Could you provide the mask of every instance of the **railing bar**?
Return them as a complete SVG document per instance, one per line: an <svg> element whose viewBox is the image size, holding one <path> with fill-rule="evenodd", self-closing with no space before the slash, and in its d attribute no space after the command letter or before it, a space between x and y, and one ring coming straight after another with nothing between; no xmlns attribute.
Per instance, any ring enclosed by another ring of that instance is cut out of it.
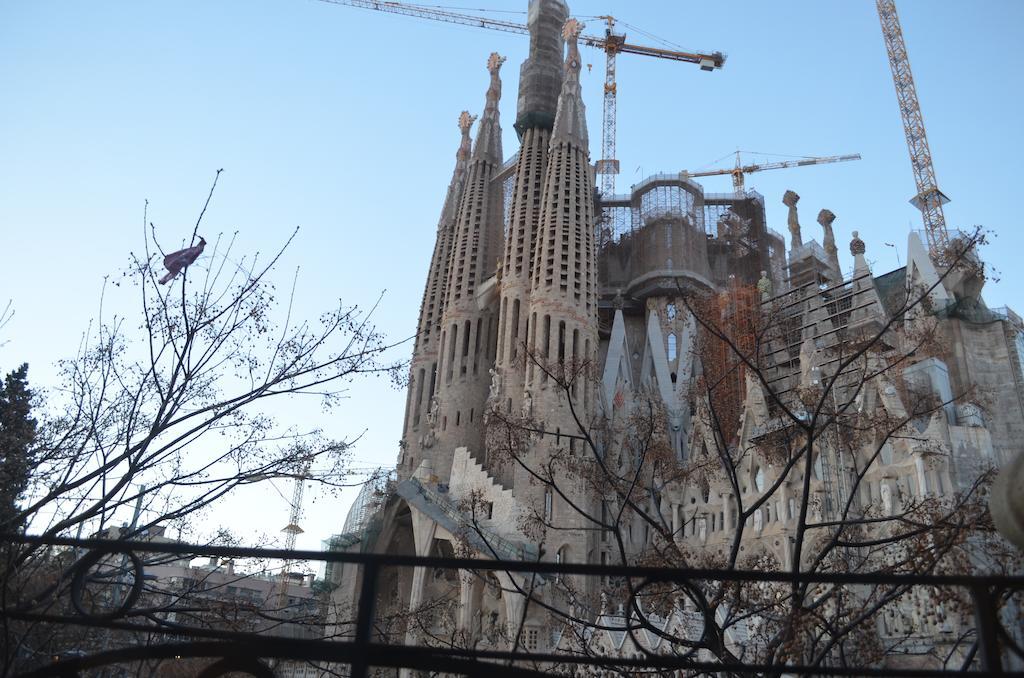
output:
<svg viewBox="0 0 1024 678"><path fill-rule="evenodd" d="M973 600L977 633L977 641L983 670L996 675L1002 675L1003 671L999 638L999 624L997 611L990 588L983 585L974 585L969 588Z"/></svg>
<svg viewBox="0 0 1024 678"><path fill-rule="evenodd" d="M351 678L366 678L368 667L366 660L367 654L366 650L370 643L372 626L378 583L378 565L372 561L363 565L362 580L357 611L355 638L355 644L359 659L352 664Z"/></svg>
<svg viewBox="0 0 1024 678"><path fill-rule="evenodd" d="M47 538L18 535L0 535L0 542L7 538L16 542L76 546L101 549L110 552L133 551L147 553L177 553L198 557L203 555L247 558L309 560L383 566L419 567L487 571L507 571L594 576L602 575L652 579L661 582L703 579L718 581L847 584L907 584L937 586L982 586L1014 589L1024 587L1024 575L949 575L866 573L816 573L768 572L749 570L719 570L704 568L669 568L547 562L411 556L384 554L204 546L178 543L163 543L93 539Z"/></svg>

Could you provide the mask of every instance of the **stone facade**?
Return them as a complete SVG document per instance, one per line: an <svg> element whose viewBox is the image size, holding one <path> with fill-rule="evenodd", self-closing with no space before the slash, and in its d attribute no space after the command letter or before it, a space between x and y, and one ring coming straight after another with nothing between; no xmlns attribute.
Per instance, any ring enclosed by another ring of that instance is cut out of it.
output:
<svg viewBox="0 0 1024 678"><path fill-rule="evenodd" d="M601 460L649 481L674 475L650 470L624 452L625 422L653 402L669 464L689 469L722 449L738 455L736 482L678 474L644 496L644 506L663 518L678 552L714 563L737 544L747 557L791 569L798 523L891 516L914 499L953 497L968 490L982 474L1015 458L1024 435L1024 326L1013 312L986 309L977 274L940 275L916 233L908 234L908 266L876 277L865 260L867 246L853 231L850 248L855 270L842 276L831 210L818 213L825 247L800 232L796 192L786 192L791 249L765 223L764 198L756 193L712 194L685 177L659 174L635 185L629 196L596 196L579 81L578 26L561 0L530 1L531 52L521 71L516 128L521 142L511 183L501 181L498 56L487 62L491 78L475 147L469 154L467 113L460 121L463 137L441 219L420 315L396 486L389 502L350 548L394 553L610 563L625 553L638 558L657 545L643 519L581 479L590 443ZM480 648L568 649L566 629L536 605L526 607L518 575L428 572L389 572L382 614L409 613ZM809 402L829 383L836 412L908 420L914 434L875 440L823 435L812 444L813 478L773 456L773 439L799 433ZM597 604L602 583L554 580L533 594L549 605L592 620L620 618L622 613ZM722 329L755 361L743 366L708 342L707 323L690 302L706 298ZM519 461L499 453L487 417L520 423L533 431L518 442ZM934 648L948 628L919 620L881 625L880 636L914 630L921 645ZM624 652L622 636L606 630L592 636L605 653ZM622 516L621 546L596 525L612 512ZM356 592L357 567L339 570L339 599ZM741 648L755 632L756 620L733 628L726 643ZM684 628L693 611L681 607L658 616L668 626ZM407 642L429 642L430 632L406 625ZM940 338L926 346L913 345L925 326ZM748 347L747 327L774 327ZM857 352L869 336L873 346L854 364L843 357ZM940 404L914 417L923 399ZM557 480L536 473L546 466L559 474ZM921 293L926 304L907 303Z"/></svg>

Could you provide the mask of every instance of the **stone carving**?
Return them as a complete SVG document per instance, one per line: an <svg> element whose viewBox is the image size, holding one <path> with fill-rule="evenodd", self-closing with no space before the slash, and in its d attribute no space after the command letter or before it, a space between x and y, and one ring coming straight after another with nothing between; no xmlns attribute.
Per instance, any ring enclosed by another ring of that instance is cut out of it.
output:
<svg viewBox="0 0 1024 678"><path fill-rule="evenodd" d="M823 246L830 264L837 274L841 271L838 258L838 251L835 240L832 224L836 217L834 213L827 209L822 209L818 215L817 220L823 229Z"/></svg>
<svg viewBox="0 0 1024 678"><path fill-rule="evenodd" d="M787 190L784 195L782 202L789 208L787 222L791 236L791 250L802 246L802 241L800 228L797 211L797 206L800 196L791 190Z"/></svg>
<svg viewBox="0 0 1024 678"><path fill-rule="evenodd" d="M488 399L492 401L496 401L501 397L502 383L502 377L499 371L493 368L492 367L489 371L491 377L491 381L489 389L489 394Z"/></svg>
<svg viewBox="0 0 1024 678"><path fill-rule="evenodd" d="M880 492L883 509L885 515L891 515L893 511L892 490L888 482L883 480L881 484Z"/></svg>
<svg viewBox="0 0 1024 678"><path fill-rule="evenodd" d="M753 519L753 524L755 532L760 533L763 529L763 514L761 509L754 512Z"/></svg>
<svg viewBox="0 0 1024 678"><path fill-rule="evenodd" d="M471 114L467 111L462 111L458 120L458 125L462 135L459 153L460 157L468 158L470 155L472 144L470 133L472 126L477 119L477 116Z"/></svg>
<svg viewBox="0 0 1024 678"><path fill-rule="evenodd" d="M856 256L865 254L866 250L865 244L859 237L858 231L852 231L852 239L850 243L850 250L852 255Z"/></svg>
<svg viewBox="0 0 1024 678"><path fill-rule="evenodd" d="M762 302L770 299L772 295L772 282L768 277L766 271L762 270L761 272L761 276L757 283L757 290L759 291Z"/></svg>
<svg viewBox="0 0 1024 678"><path fill-rule="evenodd" d="M428 449L432 447L436 441L436 429L439 410L439 400L436 395L431 398L431 406L427 416L427 429L424 435L420 438L419 442L421 448Z"/></svg>
<svg viewBox="0 0 1024 678"><path fill-rule="evenodd" d="M532 415L533 403L532 399L532 395L530 391L526 390L524 394L522 406L522 414L524 418L530 418Z"/></svg>
<svg viewBox="0 0 1024 678"><path fill-rule="evenodd" d="M492 75L496 75L502 65L506 61L506 57L502 56L496 52L492 52L489 56L487 63L487 69Z"/></svg>
<svg viewBox="0 0 1024 678"><path fill-rule="evenodd" d="M576 40L581 33L584 25L575 18L569 18L563 26L562 33L564 39L571 41Z"/></svg>

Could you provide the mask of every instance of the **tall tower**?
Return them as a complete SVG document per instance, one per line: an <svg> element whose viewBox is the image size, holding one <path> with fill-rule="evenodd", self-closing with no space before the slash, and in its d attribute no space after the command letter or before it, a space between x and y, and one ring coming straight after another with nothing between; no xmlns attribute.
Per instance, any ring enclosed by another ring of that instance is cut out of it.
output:
<svg viewBox="0 0 1024 678"><path fill-rule="evenodd" d="M441 348L437 377L437 400L431 403L430 418L436 440L432 455L434 471L440 478L448 478L455 447L467 446L473 454L481 454L483 447L483 404L487 397L496 340L496 319L491 305L480 303L478 293L482 284L493 274L503 238L503 198L500 183L492 181L503 160L498 104L501 94L500 68L506 59L492 52L487 64L490 75L490 83L476 141L468 167L465 185L457 215L451 248L445 305L441 330Z"/></svg>
<svg viewBox="0 0 1024 678"><path fill-rule="evenodd" d="M579 378L568 394L548 375L592 362L597 351L596 256L594 237L595 214L593 177L590 165L585 113L579 82L581 63L577 42L582 25L574 19L569 19L562 30L568 46L561 89L544 174L542 200L536 235L528 311L530 359L527 364L523 409L548 432L579 434L581 424L587 427L594 402L585 379ZM517 470L513 490L520 500L547 516L560 528L550 535L551 552L574 561L586 557L588 532L572 527L583 527L579 512L561 504L562 499L532 482L527 474ZM561 455L568 470L574 464L569 461L572 456L587 454L571 439L558 435L544 435L534 441L529 466L540 469L555 454ZM587 499L581 487L574 497L576 504L586 506Z"/></svg>
<svg viewBox="0 0 1024 678"><path fill-rule="evenodd" d="M496 370L501 381L500 401L490 406L518 411L522 407L526 364L523 348L528 332L528 312L535 235L540 219L540 208L549 148L562 84L564 43L562 28L568 16L568 8L562 0L530 0L529 11L530 51L520 70L518 106L515 128L521 140L502 265L499 336Z"/></svg>
<svg viewBox="0 0 1024 678"><path fill-rule="evenodd" d="M397 470L402 479L409 477L434 442L428 429L431 402L436 391L437 371L441 331L441 322L447 297L450 256L458 208L464 190L472 146L470 130L476 118L464 110L457 121L462 135L456 158L456 164L439 219L435 244L421 306L411 366L402 444L404 450Z"/></svg>
<svg viewBox="0 0 1024 678"><path fill-rule="evenodd" d="M584 107L579 84L580 58L576 40L582 25L573 18L565 23L564 32L568 45L563 84L551 137L543 184L543 194L534 250L529 309L529 347L538 360L558 364L589 360L597 346L596 280L596 254L594 244L594 191ZM555 388L549 388L549 380L542 369L531 362L527 367L526 384L538 417L558 417L567 404ZM581 412L590 405L588 395L582 387L573 397Z"/></svg>

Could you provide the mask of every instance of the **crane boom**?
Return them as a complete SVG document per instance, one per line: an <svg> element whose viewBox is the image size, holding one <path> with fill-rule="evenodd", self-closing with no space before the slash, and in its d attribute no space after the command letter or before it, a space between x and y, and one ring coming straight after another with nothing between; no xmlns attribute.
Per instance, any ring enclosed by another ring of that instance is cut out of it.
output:
<svg viewBox="0 0 1024 678"><path fill-rule="evenodd" d="M928 141L904 40L894 0L875 0L885 42L916 185L917 193L911 201L914 206L921 210L931 257L936 261L940 259L948 244L948 237L942 205L950 200L938 188Z"/></svg>
<svg viewBox="0 0 1024 678"><path fill-rule="evenodd" d="M820 157L814 157L797 160L776 162L761 164L743 165L740 162L739 152L737 152L737 159L736 166L732 168L692 172L684 170L680 172L680 177L685 178L711 176L728 174L732 175L735 192L741 192L744 187L744 175L760 171L785 168L789 168L857 160L861 159L860 154L854 154Z"/></svg>
<svg viewBox="0 0 1024 678"><path fill-rule="evenodd" d="M578 39L581 44L606 51L606 59L602 135L602 157L596 164L598 173L602 175L601 191L605 196L614 193L615 176L619 171L619 163L615 156L617 85L615 75L616 55L621 52L696 64L704 71L712 71L723 66L726 58L722 52L707 53L671 50L627 43L624 35L613 32L615 19L610 16L600 16L608 25L605 36L580 35ZM379 11L454 24L528 35L529 29L525 24L487 17L460 13L438 8L405 3L375 0L319 0L322 2Z"/></svg>

